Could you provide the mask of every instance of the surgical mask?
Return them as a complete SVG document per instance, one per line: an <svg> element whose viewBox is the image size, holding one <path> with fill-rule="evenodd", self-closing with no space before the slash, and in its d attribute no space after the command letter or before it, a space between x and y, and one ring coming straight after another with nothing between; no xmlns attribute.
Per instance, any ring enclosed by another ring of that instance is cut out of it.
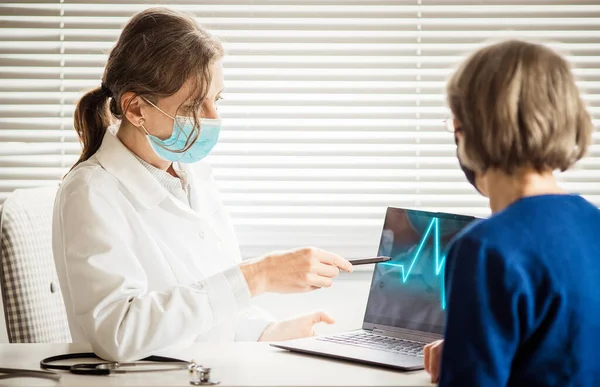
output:
<svg viewBox="0 0 600 387"><path fill-rule="evenodd" d="M481 194L482 194L480 190L478 188L476 184L476 176L475 171L464 165L460 158L458 148L459 150L459 141L458 137L455 132L455 143L457 147L457 149L456 153L459 163L460 166L466 178L471 185Z"/></svg>
<svg viewBox="0 0 600 387"><path fill-rule="evenodd" d="M174 121L172 134L168 139L164 140L150 134L142 124L142 127L146 133L150 145L158 156L168 161L186 163L194 163L199 161L206 157L218 142L221 129L221 119L201 119L199 136L193 144L186 150L180 151L186 147L188 139L194 130L194 125L193 121L190 117L182 116L173 117L151 102L146 100L149 104Z"/></svg>

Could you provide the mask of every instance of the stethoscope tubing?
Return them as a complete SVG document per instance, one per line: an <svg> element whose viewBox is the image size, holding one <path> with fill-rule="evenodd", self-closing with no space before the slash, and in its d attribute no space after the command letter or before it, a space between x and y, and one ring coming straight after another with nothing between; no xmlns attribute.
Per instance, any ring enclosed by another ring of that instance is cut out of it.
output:
<svg viewBox="0 0 600 387"><path fill-rule="evenodd" d="M81 363L69 365L59 364L50 364L59 361L85 359L100 359L93 353L88 352L84 353L77 353L52 356L44 359L40 363L40 369L49 370L67 371L74 374L83 375L106 376L112 374L139 373L140 372L160 372L184 369L188 368L189 362L174 358L159 356L150 356L139 361L148 363L133 362L121 363L102 362L100 363ZM172 368L128 370L119 369L119 367L140 367L155 366L157 363L163 365L181 366Z"/></svg>
<svg viewBox="0 0 600 387"><path fill-rule="evenodd" d="M48 379L56 381L60 381L61 375L51 371L43 371L22 369L6 368L0 368L0 373L5 375L0 375L0 380L13 378L18 377L24 377L39 378Z"/></svg>

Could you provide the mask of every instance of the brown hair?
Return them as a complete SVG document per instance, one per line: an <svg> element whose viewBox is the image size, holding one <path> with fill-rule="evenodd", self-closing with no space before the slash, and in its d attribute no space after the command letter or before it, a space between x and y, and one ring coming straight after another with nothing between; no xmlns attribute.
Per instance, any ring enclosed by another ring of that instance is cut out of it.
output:
<svg viewBox="0 0 600 387"><path fill-rule="evenodd" d="M451 77L447 85L448 102L455 119L459 122L463 136L461 142L463 162L475 170L485 172L489 167L511 173L522 167L530 167L540 172L558 170L565 171L584 155L590 143L593 129L593 124L582 100L567 61L551 49L542 45L515 40L510 40L482 48L470 56Z"/></svg>
<svg viewBox="0 0 600 387"><path fill-rule="evenodd" d="M194 91L190 96L194 101L194 112L198 112L211 82L210 65L224 54L222 44L197 24L193 17L165 8L150 8L133 16L123 30L118 41L110 53L102 79L102 85L86 93L78 102L74 115L74 125L83 146L82 154L74 167L93 156L100 147L104 135L113 118L122 119L124 114L120 101L124 92L132 92L151 101L174 95L190 77L195 80ZM195 141L199 134L199 117L194 113L195 131L188 140L187 149Z"/></svg>

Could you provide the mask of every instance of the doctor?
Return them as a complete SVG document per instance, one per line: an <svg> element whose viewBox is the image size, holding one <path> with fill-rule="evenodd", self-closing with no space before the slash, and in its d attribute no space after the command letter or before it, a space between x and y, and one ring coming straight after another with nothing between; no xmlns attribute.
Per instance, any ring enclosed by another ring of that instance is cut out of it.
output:
<svg viewBox="0 0 600 387"><path fill-rule="evenodd" d="M332 319L323 312L276 323L267 313L251 305L251 298L265 292L291 293L309 291L329 286L340 270L352 271L352 264L336 255L312 248L276 253L242 263L231 223L220 200L209 166L202 161L218 141L220 126L217 105L223 88L222 45L190 17L167 9L148 9L134 16L125 27L116 45L110 53L100 86L84 95L78 103L74 117L76 130L83 145L81 157L63 181L56 200L53 223L53 249L73 342L90 342L96 354L108 360L123 361L141 358L159 351L188 345L196 341L257 340L268 341L283 340L314 335L313 325L319 322L332 323Z"/></svg>

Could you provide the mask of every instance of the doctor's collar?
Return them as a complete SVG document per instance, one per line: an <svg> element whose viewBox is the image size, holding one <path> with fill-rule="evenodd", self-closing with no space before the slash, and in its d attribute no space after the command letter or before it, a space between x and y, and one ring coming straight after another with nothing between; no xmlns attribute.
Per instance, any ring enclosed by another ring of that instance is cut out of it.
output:
<svg viewBox="0 0 600 387"><path fill-rule="evenodd" d="M154 207L167 198L168 194L167 190L154 178L149 174L145 168L125 146L120 141L116 136L116 130L115 126L110 126L106 132L101 145L95 155L98 161L104 169L112 175L132 194L133 198L146 208Z"/></svg>

